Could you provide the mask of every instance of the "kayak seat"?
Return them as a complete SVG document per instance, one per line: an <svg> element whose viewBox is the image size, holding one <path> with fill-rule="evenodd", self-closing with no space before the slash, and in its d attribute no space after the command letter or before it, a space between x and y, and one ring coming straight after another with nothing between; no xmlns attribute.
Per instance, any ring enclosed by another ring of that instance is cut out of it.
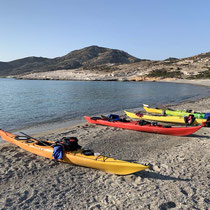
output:
<svg viewBox="0 0 210 210"><path fill-rule="evenodd" d="M167 125L162 127L166 128L171 128L173 126L169 126L168 127Z"/></svg>
<svg viewBox="0 0 210 210"><path fill-rule="evenodd" d="M123 119L119 119L120 122L131 122L125 118L121 118Z"/></svg>
<svg viewBox="0 0 210 210"><path fill-rule="evenodd" d="M147 125L152 123L149 122L144 120L140 120L139 122L138 120L138 124L141 126Z"/></svg>
<svg viewBox="0 0 210 210"><path fill-rule="evenodd" d="M17 135L16 137L15 135L15 140L28 140L32 138L25 136L21 136Z"/></svg>
<svg viewBox="0 0 210 210"><path fill-rule="evenodd" d="M54 144L46 141L40 141L36 143L36 145L43 146L52 146Z"/></svg>
<svg viewBox="0 0 210 210"><path fill-rule="evenodd" d="M97 120L101 119L101 117L91 117L91 120Z"/></svg>
<svg viewBox="0 0 210 210"><path fill-rule="evenodd" d="M94 151L89 149L82 149L82 154L89 156L93 156L94 155Z"/></svg>

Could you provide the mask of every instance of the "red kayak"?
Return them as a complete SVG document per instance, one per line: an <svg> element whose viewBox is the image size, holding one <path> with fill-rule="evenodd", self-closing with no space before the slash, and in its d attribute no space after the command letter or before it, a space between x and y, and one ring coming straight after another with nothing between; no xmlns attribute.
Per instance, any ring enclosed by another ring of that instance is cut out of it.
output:
<svg viewBox="0 0 210 210"><path fill-rule="evenodd" d="M84 117L89 123L103 125L120 128L131 130L146 132L162 134L169 135L180 136L184 136L189 135L195 132L201 128L202 126L182 127L175 127L159 125L154 125L151 123L144 125L139 125L139 121L125 121L127 122L119 121L109 121L106 119L104 119L96 117L92 117L84 116Z"/></svg>

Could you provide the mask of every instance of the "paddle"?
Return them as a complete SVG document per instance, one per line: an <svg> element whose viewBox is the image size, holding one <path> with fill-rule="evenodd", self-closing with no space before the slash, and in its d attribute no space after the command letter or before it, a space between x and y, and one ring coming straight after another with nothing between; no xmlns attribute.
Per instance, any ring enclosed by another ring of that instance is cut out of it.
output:
<svg viewBox="0 0 210 210"><path fill-rule="evenodd" d="M29 136L29 135L22 132L19 132L29 138L33 139L46 146L48 146L50 145L45 142L41 140L39 140L33 137Z"/></svg>

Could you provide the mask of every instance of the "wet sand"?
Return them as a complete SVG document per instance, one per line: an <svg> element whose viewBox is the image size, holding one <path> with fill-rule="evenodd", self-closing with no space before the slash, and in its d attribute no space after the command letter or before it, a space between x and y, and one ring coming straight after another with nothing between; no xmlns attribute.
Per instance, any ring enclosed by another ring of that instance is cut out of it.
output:
<svg viewBox="0 0 210 210"><path fill-rule="evenodd" d="M120 129L84 123L74 126L38 134L37 133L36 138L55 140L59 139L65 136L76 136L79 140L81 146L92 149L96 152L119 159L133 161L144 164L151 164L151 169L126 176L119 176L92 169L66 164L59 163L34 155L23 150L14 145L7 143L0 144L0 203L1 209L89 209L173 209L208 209L210 204L209 190L210 178L210 152L210 128L202 128L194 134L186 137L181 137L153 134ZM210 112L210 98L206 98L196 102L189 102L170 107L172 108L190 108L199 111Z"/></svg>

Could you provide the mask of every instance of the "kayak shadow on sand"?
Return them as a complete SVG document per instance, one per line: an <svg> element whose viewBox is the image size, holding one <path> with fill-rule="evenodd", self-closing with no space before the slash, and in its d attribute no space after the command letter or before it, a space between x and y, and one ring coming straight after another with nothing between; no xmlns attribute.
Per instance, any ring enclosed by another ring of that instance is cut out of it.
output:
<svg viewBox="0 0 210 210"><path fill-rule="evenodd" d="M191 134L187 136L182 136L185 137L192 137L201 138L205 138L210 139L210 136L206 135L199 135L195 134Z"/></svg>
<svg viewBox="0 0 210 210"><path fill-rule="evenodd" d="M167 180L180 181L184 181L188 182L192 180L190 179L186 179L174 177L165 175L163 175L159 173L148 171L142 171L134 173L134 176L139 177L141 177L143 179L147 178L148 179L152 179Z"/></svg>
<svg viewBox="0 0 210 210"><path fill-rule="evenodd" d="M191 179L187 179L179 178L171 176L163 175L158 172L155 172L153 168L153 165L152 164L148 164L149 168L148 167L149 171L144 171L146 170L135 172L137 173L133 173L133 175L137 177L141 177L143 180L144 178L151 179L168 180L179 181L191 181ZM134 160L127 160L125 161L132 162L137 162Z"/></svg>

